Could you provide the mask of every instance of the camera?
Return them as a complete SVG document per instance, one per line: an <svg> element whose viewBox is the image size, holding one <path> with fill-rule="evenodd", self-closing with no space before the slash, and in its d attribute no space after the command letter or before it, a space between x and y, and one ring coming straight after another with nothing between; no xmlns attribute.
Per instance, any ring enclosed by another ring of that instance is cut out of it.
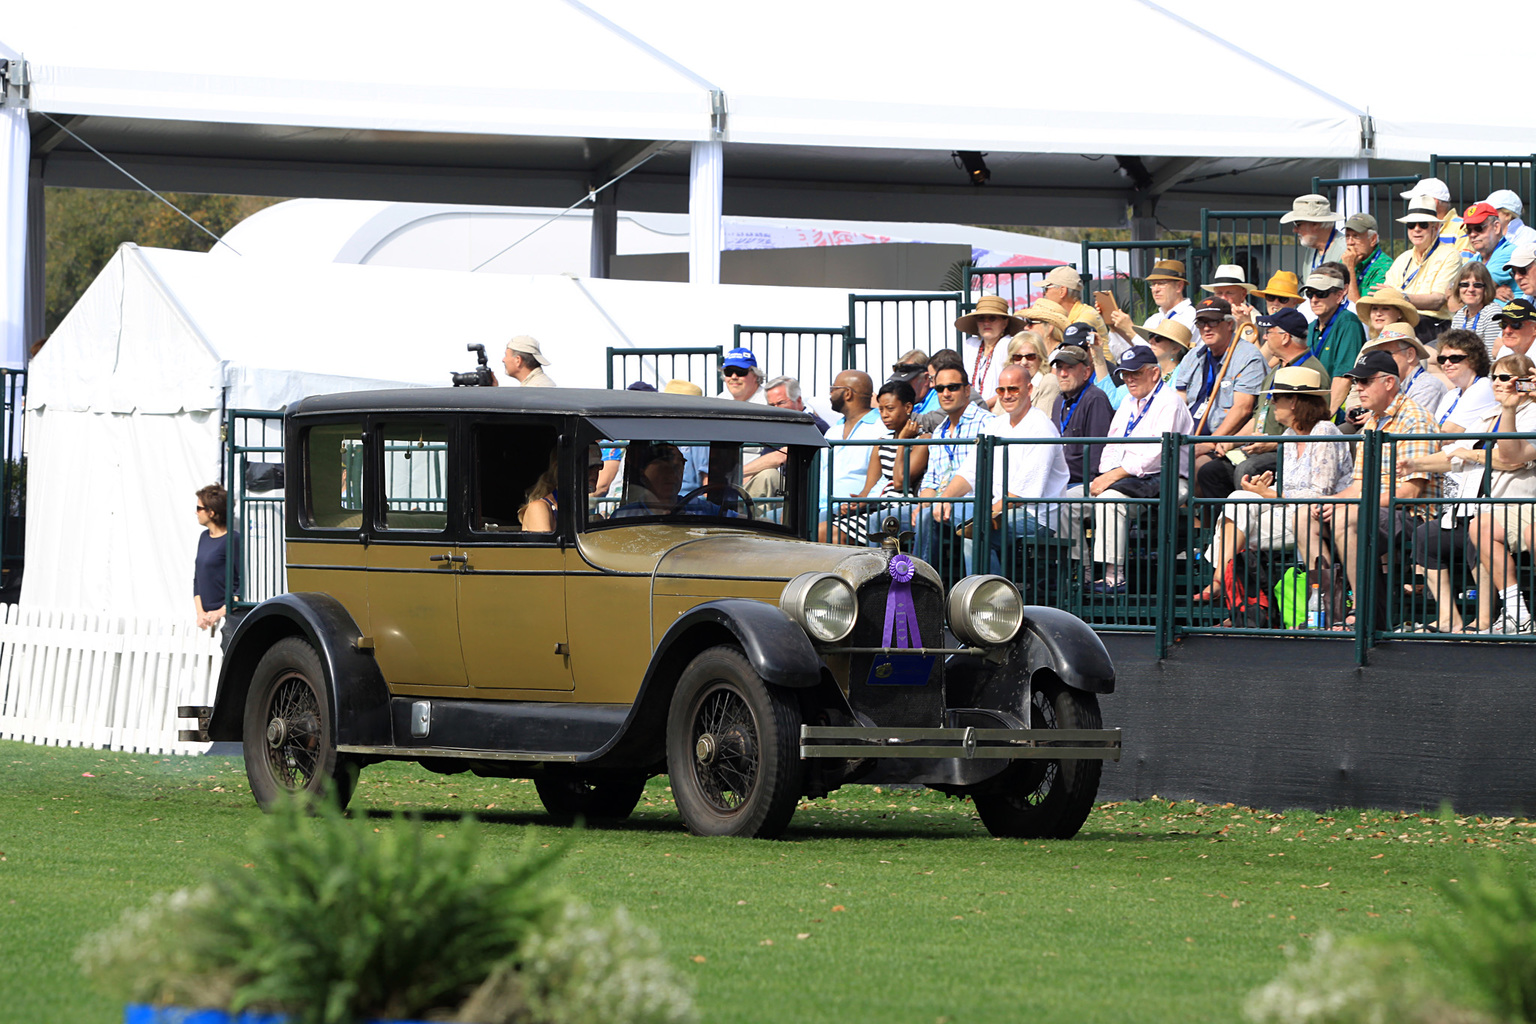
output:
<svg viewBox="0 0 1536 1024"><path fill-rule="evenodd" d="M450 373L453 387L495 386L496 382L493 373L489 367L484 344L467 344L466 349L477 354L477 367L471 371Z"/></svg>
<svg viewBox="0 0 1536 1024"><path fill-rule="evenodd" d="M1517 393L1536 393L1536 379L1526 378L1522 378L1515 381L1515 389Z"/></svg>
<svg viewBox="0 0 1536 1024"><path fill-rule="evenodd" d="M1369 410L1362 406L1356 406L1348 410L1347 417L1351 422L1361 422L1367 417Z"/></svg>

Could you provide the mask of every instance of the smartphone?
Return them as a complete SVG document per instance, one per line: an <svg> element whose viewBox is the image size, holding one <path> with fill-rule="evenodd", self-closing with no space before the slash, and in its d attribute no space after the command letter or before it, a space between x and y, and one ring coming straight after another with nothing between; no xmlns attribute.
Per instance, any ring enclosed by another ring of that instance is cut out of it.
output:
<svg viewBox="0 0 1536 1024"><path fill-rule="evenodd" d="M1517 393L1536 393L1536 381L1528 378L1515 380L1515 389Z"/></svg>

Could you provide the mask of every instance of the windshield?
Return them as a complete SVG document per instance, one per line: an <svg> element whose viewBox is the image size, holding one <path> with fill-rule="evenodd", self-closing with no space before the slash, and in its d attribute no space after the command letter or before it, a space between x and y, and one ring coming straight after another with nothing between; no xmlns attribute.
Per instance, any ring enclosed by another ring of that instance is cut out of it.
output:
<svg viewBox="0 0 1536 1024"><path fill-rule="evenodd" d="M790 477L786 450L732 442L698 443L651 438L604 441L590 447L589 472L595 481L587 516L587 528L643 522L704 521L785 529L785 503L799 500L799 486Z"/></svg>

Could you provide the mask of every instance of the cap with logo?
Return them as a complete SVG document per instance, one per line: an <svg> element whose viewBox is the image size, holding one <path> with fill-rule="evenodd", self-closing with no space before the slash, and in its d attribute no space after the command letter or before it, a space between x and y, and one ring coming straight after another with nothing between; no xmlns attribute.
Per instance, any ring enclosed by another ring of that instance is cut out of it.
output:
<svg viewBox="0 0 1536 1024"><path fill-rule="evenodd" d="M1136 345L1127 349L1110 373L1116 384L1124 384L1124 374L1137 371L1149 366L1158 366L1158 360L1156 354L1146 346Z"/></svg>
<svg viewBox="0 0 1536 1024"><path fill-rule="evenodd" d="M1305 316L1297 309L1286 307L1265 316L1255 317L1255 324L1262 329L1278 328L1296 338L1305 339L1309 332L1309 325Z"/></svg>
<svg viewBox="0 0 1536 1024"><path fill-rule="evenodd" d="M1488 220L1497 218L1497 210L1487 202L1479 202L1467 207L1462 216L1465 223L1469 225L1481 224Z"/></svg>
<svg viewBox="0 0 1536 1024"><path fill-rule="evenodd" d="M1097 342L1098 337L1097 332L1090 324L1079 322L1068 324L1063 333L1063 344L1079 346L1086 348Z"/></svg>
<svg viewBox="0 0 1536 1024"><path fill-rule="evenodd" d="M1232 316L1232 308L1230 303L1225 299L1213 296L1202 300L1196 308L1195 317L1196 321L1224 320Z"/></svg>
<svg viewBox="0 0 1536 1024"><path fill-rule="evenodd" d="M721 367L727 367L757 370L758 364L756 358L751 349L744 347L729 349L722 360Z"/></svg>
<svg viewBox="0 0 1536 1024"><path fill-rule="evenodd" d="M1366 380L1382 374L1397 376L1402 375L1396 362L1389 353L1379 350L1364 352L1354 366L1342 375L1357 380Z"/></svg>
<svg viewBox="0 0 1536 1024"><path fill-rule="evenodd" d="M1493 318L1496 322L1502 322L1508 325L1519 326L1536 319L1536 306L1530 299L1513 299L1505 305Z"/></svg>

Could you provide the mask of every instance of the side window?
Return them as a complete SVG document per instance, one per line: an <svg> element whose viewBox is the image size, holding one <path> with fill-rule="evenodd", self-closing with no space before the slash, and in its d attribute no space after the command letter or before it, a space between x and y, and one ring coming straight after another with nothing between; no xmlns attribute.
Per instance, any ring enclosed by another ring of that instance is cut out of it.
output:
<svg viewBox="0 0 1536 1024"><path fill-rule="evenodd" d="M305 467L304 521L308 527L320 529L356 529L362 526L365 465L362 424L322 424L309 429L305 438Z"/></svg>
<svg viewBox="0 0 1536 1024"><path fill-rule="evenodd" d="M472 477L469 516L471 530L477 533L508 533L554 535L556 524L555 512L560 501L556 469L560 435L554 426L520 423L480 423L472 428Z"/></svg>
<svg viewBox="0 0 1536 1024"><path fill-rule="evenodd" d="M380 515L380 528L392 531L443 531L447 525L447 506L446 499L449 468L449 426L441 422L423 420L383 424L379 432L383 448L382 472L384 505Z"/></svg>

